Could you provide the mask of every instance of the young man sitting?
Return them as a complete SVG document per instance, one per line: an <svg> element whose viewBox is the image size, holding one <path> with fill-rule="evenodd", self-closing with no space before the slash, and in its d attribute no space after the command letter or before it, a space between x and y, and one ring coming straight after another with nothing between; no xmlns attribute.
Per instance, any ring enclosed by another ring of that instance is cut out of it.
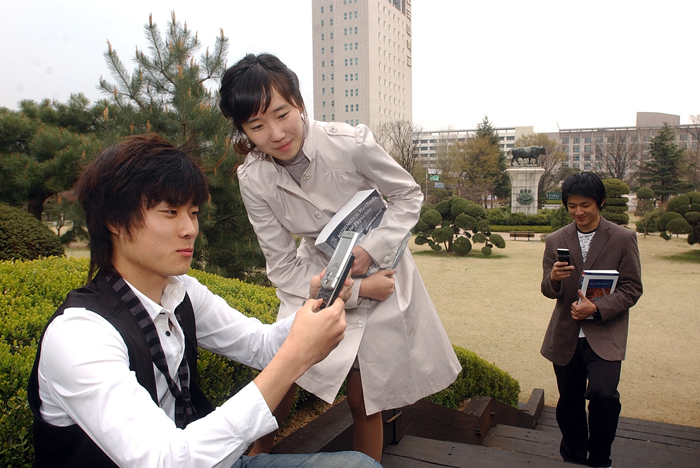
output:
<svg viewBox="0 0 700 468"><path fill-rule="evenodd" d="M185 153L156 135L135 136L104 151L90 166L77 183L78 198L84 209L90 236L90 284L71 292L45 328L30 379L29 398L34 417L35 467L213 467L380 466L370 458L354 452L241 457L249 444L278 427L272 412L297 378L332 351L341 340L345 331L344 302L340 299L327 309L317 310L320 301L310 300L290 318L268 326L235 310L192 277L187 276L198 231L198 207L209 197L205 175ZM197 386L197 347L226 356L231 359L263 370L255 380L215 410ZM321 284L318 276L311 283L312 298ZM343 298L349 296L349 280Z"/></svg>

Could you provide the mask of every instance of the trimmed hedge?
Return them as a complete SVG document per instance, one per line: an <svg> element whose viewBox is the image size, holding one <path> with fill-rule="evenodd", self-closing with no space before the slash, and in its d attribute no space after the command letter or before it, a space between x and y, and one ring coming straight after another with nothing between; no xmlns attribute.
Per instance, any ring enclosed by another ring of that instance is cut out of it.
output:
<svg viewBox="0 0 700 468"><path fill-rule="evenodd" d="M31 467L33 460L33 448L31 443L32 417L27 401L27 382L35 356L37 343L48 319L63 301L67 292L84 284L88 268L89 259L61 258L55 257L41 260L0 262L0 371L0 466ZM434 402L454 408L470 396L491 396L511 405L517 405L519 390L518 382L495 366L486 362L470 351L455 347L455 351L462 366L462 371L454 384L429 398ZM257 317L264 323L274 323L279 303L273 288L257 286L191 269L189 273L244 314ZM258 371L201 349L198 367L201 387L215 405L219 405L250 382L256 376ZM297 405L308 404L316 399L309 394L300 390L296 399Z"/></svg>
<svg viewBox="0 0 700 468"><path fill-rule="evenodd" d="M516 226L498 225L492 225L492 232L516 232L514 231L522 232L531 231L537 233L550 233L555 230L550 226L524 226L520 225Z"/></svg>
<svg viewBox="0 0 700 468"><path fill-rule="evenodd" d="M31 260L43 257L58 256L64 255L64 249L59 237L53 233L50 229L26 211L0 203L0 261L7 260L17 260L22 259Z"/></svg>
<svg viewBox="0 0 700 468"><path fill-rule="evenodd" d="M454 350L461 365L462 369L455 382L447 388L427 398L431 402L454 408L458 407L466 399L473 396L490 396L512 406L517 406L520 389L519 382L494 365L487 362L474 353L463 348L454 346Z"/></svg>

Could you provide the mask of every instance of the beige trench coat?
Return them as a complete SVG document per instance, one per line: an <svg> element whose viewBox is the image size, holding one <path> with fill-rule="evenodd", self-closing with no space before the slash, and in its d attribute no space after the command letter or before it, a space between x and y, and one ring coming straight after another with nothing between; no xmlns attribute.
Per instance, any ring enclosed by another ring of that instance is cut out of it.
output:
<svg viewBox="0 0 700 468"><path fill-rule="evenodd" d="M241 193L267 263L268 277L277 288L281 304L278 318L287 317L299 308L307 295L311 277L321 272L330 259L313 246L314 240L336 211L359 190L375 188L386 197L388 208L379 225L359 243L382 268L388 268L402 238L418 220L422 199L420 188L406 171L376 143L369 129L362 124L355 127L340 123L324 123L307 120L308 133L302 149L311 162L299 186L284 168L275 163L270 156L255 151L249 154L238 170ZM344 340L325 360L312 367L296 383L328 402L333 402L357 355L361 373L367 414L406 405L448 387L462 370L436 311L407 248L395 274L395 292L384 302L357 297L361 279L357 279L346 309L347 330ZM297 249L292 233L304 238Z"/></svg>

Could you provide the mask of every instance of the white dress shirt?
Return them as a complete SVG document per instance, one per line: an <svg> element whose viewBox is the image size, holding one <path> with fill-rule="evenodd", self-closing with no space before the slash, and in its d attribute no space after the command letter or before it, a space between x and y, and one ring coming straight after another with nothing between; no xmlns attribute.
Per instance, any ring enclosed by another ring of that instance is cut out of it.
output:
<svg viewBox="0 0 700 468"><path fill-rule="evenodd" d="M124 467L230 467L254 440L276 429L277 424L256 385L251 383L207 416L190 424L184 429L177 429L174 422L175 401L161 372L154 366L159 405L154 404L149 392L137 382L135 373L130 370L127 347L118 331L101 316L83 308L69 308L51 323L44 336L39 367L39 392L42 403L41 414L46 422L59 426L78 424L117 465ZM173 312L187 293L192 303L197 325L197 339L200 347L261 370L270 361L287 336L294 317L266 326L256 319L244 316L193 278L184 275L170 278L161 298L161 307L130 285L154 321L172 377L177 381L177 370L184 353L184 334Z"/></svg>

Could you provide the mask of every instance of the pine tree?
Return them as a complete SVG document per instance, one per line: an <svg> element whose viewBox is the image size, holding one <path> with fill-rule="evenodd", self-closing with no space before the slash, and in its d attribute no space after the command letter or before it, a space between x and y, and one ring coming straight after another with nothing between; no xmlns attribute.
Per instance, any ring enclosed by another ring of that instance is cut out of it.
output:
<svg viewBox="0 0 700 468"><path fill-rule="evenodd" d="M20 102L20 111L0 109L0 201L17 206L26 206L27 211L41 221L45 201L54 195L72 188L84 166L99 152L100 146L92 132L99 117L95 110L88 107L89 101L82 95L73 95L66 104L45 100L38 104L29 100Z"/></svg>
<svg viewBox="0 0 700 468"><path fill-rule="evenodd" d="M662 129L651 141L649 159L644 165L642 180L642 184L648 184L657 195L661 197L662 201L668 201L671 195L679 193L683 190L683 185L680 178L680 165L683 155L683 150L678 147L674 142L674 133L668 125L665 123Z"/></svg>
<svg viewBox="0 0 700 468"><path fill-rule="evenodd" d="M217 107L218 95L215 91L226 68L225 58L228 50L228 40L221 31L211 52L208 48L197 59L196 55L201 46L197 34L178 21L173 11L164 37L150 16L145 28L149 54L137 48L134 58L136 67L132 74L128 72L110 43L104 55L116 84L100 78L100 88L109 96L111 104L109 118L104 130L113 140L127 133L155 132L177 145L187 144L191 154L207 174L210 187L211 202L200 208L200 225L201 235L195 250L195 266L223 276L260 280L265 263L254 232L250 224L239 192L236 170L239 160L230 143L230 125Z"/></svg>
<svg viewBox="0 0 700 468"><path fill-rule="evenodd" d="M498 133L492 123L488 121L488 116L485 116L481 123L477 127L476 136L479 137L487 138L490 144L494 146L499 152L498 161L498 165L502 174L495 182L491 190L492 194L501 199L509 199L511 190L511 186L510 179L505 171L507 168L507 159L504 151L500 149Z"/></svg>

